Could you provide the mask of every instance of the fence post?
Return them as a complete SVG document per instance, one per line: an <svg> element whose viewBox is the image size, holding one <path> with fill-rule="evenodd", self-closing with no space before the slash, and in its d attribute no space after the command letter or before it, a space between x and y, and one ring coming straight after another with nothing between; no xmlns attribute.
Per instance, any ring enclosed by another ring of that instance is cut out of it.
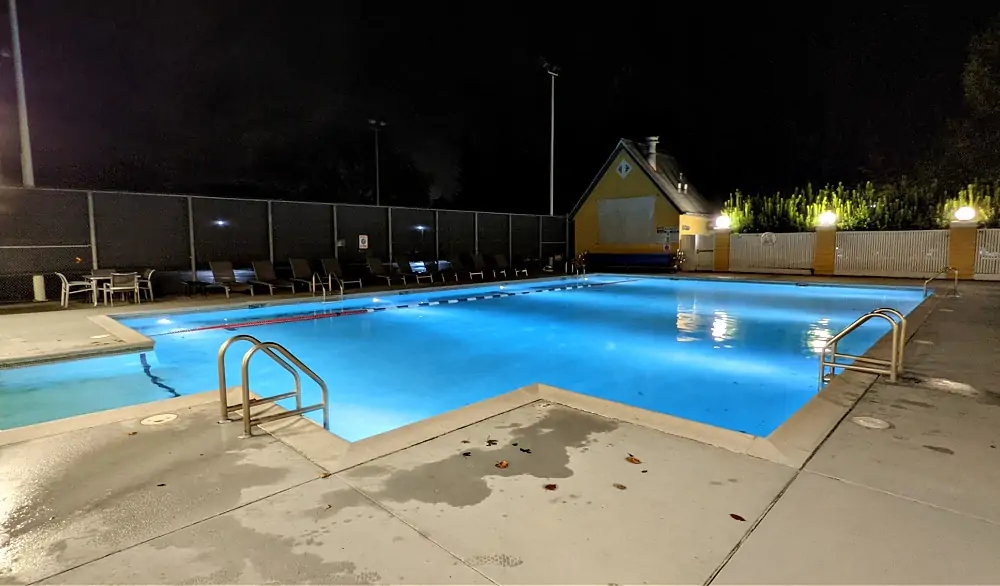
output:
<svg viewBox="0 0 1000 586"><path fill-rule="evenodd" d="M812 267L814 275L834 275L836 266L836 251L837 231L835 226L817 226Z"/></svg>
<svg viewBox="0 0 1000 586"><path fill-rule="evenodd" d="M272 200L267 200L267 215L268 235L269 257L270 262L274 263L274 240L273 217Z"/></svg>
<svg viewBox="0 0 1000 586"><path fill-rule="evenodd" d="M332 212L333 234L333 245L334 249L333 253L335 258L339 260L339 235L337 205L332 203Z"/></svg>
<svg viewBox="0 0 1000 586"><path fill-rule="evenodd" d="M513 215L508 214L508 254L507 256L508 262L514 262L511 260L513 257L512 232L512 221Z"/></svg>
<svg viewBox="0 0 1000 586"><path fill-rule="evenodd" d="M439 231L439 211L435 209L434 214L434 223L435 245L435 255L434 259L436 263L440 260Z"/></svg>
<svg viewBox="0 0 1000 586"><path fill-rule="evenodd" d="M391 265L393 257L393 249L392 226L392 208L387 206L387 224L388 246L388 258L387 260Z"/></svg>
<svg viewBox="0 0 1000 586"><path fill-rule="evenodd" d="M98 255L96 233L96 221L95 217L93 191L87 191L87 197L88 213L89 231L91 254L92 270L95 270L99 268L98 261Z"/></svg>
<svg viewBox="0 0 1000 586"><path fill-rule="evenodd" d="M565 259L571 258L570 241L570 227L569 216L565 216L565 221L564 249L565 250L564 257Z"/></svg>
<svg viewBox="0 0 1000 586"><path fill-rule="evenodd" d="M730 246L731 230L727 228L714 228L714 248L713 271L718 272L728 272L730 268Z"/></svg>
<svg viewBox="0 0 1000 586"><path fill-rule="evenodd" d="M474 212L474 254L479 254L479 229L478 212Z"/></svg>
<svg viewBox="0 0 1000 586"><path fill-rule="evenodd" d="M542 215L537 217L538 223L538 258L544 267L545 265L545 261L543 257L544 252L543 229L543 219Z"/></svg>
<svg viewBox="0 0 1000 586"><path fill-rule="evenodd" d="M952 220L949 225L948 265L957 270L959 279L974 279L976 262L978 254L978 222L974 220L968 221Z"/></svg>
<svg viewBox="0 0 1000 586"><path fill-rule="evenodd" d="M193 196L187 196L188 220L190 265L191 275L190 279L193 281L197 280L196 258L195 235L195 227L193 209Z"/></svg>

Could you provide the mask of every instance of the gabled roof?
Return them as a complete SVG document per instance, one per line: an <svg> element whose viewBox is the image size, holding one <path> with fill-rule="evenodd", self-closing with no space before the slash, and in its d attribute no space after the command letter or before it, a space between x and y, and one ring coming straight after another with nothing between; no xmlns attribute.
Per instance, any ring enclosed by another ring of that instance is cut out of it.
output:
<svg viewBox="0 0 1000 586"><path fill-rule="evenodd" d="M633 140L621 139L606 162L587 188L570 213L572 218L616 159L620 150L625 150L637 163L639 167L658 188L661 194L668 199L681 214L713 214L713 208L702 195L689 183L686 192L677 188L680 182L681 172L675 159L667 154L657 153L655 171L649 164L641 148Z"/></svg>

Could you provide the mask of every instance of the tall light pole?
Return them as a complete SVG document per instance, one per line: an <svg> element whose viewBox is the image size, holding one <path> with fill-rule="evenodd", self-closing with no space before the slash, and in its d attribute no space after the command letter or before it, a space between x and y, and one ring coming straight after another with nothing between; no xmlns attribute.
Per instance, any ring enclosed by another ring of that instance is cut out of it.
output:
<svg viewBox="0 0 1000 586"><path fill-rule="evenodd" d="M549 190L549 208L550 216L554 216L554 154L555 132L555 83L560 71L558 67L546 61L542 64L550 76L551 81L550 98L550 155Z"/></svg>
<svg viewBox="0 0 1000 586"><path fill-rule="evenodd" d="M18 107L20 139L20 148L22 175L22 184L26 187L34 187L34 179L32 155L26 101L26 97L20 46L19 29L16 5L16 0L9 0L9 17L10 23Z"/></svg>
<svg viewBox="0 0 1000 586"><path fill-rule="evenodd" d="M368 119L369 125L375 133L375 163L376 185L375 196L376 194L376 206L380 206L380 160L379 137L380 130L386 126L386 121L379 119Z"/></svg>

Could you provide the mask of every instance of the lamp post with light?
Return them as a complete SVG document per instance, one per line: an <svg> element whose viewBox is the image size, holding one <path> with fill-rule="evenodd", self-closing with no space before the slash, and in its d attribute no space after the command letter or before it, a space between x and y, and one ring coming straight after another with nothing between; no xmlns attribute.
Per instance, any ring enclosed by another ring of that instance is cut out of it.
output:
<svg viewBox="0 0 1000 586"><path fill-rule="evenodd" d="M386 121L379 119L369 119L368 121L370 128L375 132L375 165L376 185L375 191L376 201L375 199L376 206L380 206L380 160L379 137L380 132L386 125Z"/></svg>

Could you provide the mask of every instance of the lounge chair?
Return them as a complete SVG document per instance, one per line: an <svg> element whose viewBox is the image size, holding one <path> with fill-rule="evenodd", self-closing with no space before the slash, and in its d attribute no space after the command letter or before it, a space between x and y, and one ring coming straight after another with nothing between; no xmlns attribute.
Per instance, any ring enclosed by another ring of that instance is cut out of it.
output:
<svg viewBox="0 0 1000 586"><path fill-rule="evenodd" d="M395 276L388 273L383 262L379 258L369 257L367 260L367 264L371 273L375 277L385 279L387 283L387 286L392 286L392 280ZM401 281L405 286L405 277L401 277Z"/></svg>
<svg viewBox="0 0 1000 586"><path fill-rule="evenodd" d="M430 273L417 273L413 270L407 255L401 254L396 255L397 271L399 275L402 279L404 284L406 283L406 278L409 277L413 278L418 285L422 279L426 279L433 283L433 279Z"/></svg>
<svg viewBox="0 0 1000 586"><path fill-rule="evenodd" d="M460 257L457 255L450 258L449 262L451 266L451 271L454 272L456 278L456 282L458 282L461 273L466 273L471 281L473 276L478 274L483 280L484 276L482 272L467 268L467 266Z"/></svg>
<svg viewBox="0 0 1000 586"><path fill-rule="evenodd" d="M508 263L505 255L501 254L493 255L496 266L495 271L501 273L507 278L506 270L512 270L515 277L520 276L522 274L526 277L528 276L528 272L526 268L519 268L513 267Z"/></svg>
<svg viewBox="0 0 1000 586"><path fill-rule="evenodd" d="M251 285L260 285L268 287L270 294L273 295L276 288L290 288L293 294L295 293L295 283L282 279L278 279L271 261L253 261L252 264L255 275L254 279L250 280Z"/></svg>
<svg viewBox="0 0 1000 586"><path fill-rule="evenodd" d="M446 280L445 274L441 270L437 260L425 260L423 263L431 282L435 283L435 276L439 276L443 284Z"/></svg>
<svg viewBox="0 0 1000 586"><path fill-rule="evenodd" d="M357 284L361 289L363 286L361 279L345 279L341 266L337 258L326 258L321 260L321 266L326 278L328 291L332 291L336 283L342 295L346 284Z"/></svg>
<svg viewBox="0 0 1000 586"><path fill-rule="evenodd" d="M304 284L308 288L311 293L315 294L315 289L318 281L314 278L314 273L309 264L308 260L297 258L290 258L289 263L291 268L292 276L290 280L293 284L298 283Z"/></svg>
<svg viewBox="0 0 1000 586"><path fill-rule="evenodd" d="M473 274L478 273L484 279L485 271L491 270L485 261L482 254L477 252L469 256L470 262L465 266L471 266ZM494 271L494 273L494 279L496 276Z"/></svg>
<svg viewBox="0 0 1000 586"><path fill-rule="evenodd" d="M71 295L85 293L91 296L94 291L93 282L84 280L76 281L70 281L63 273L56 272L57 277L60 279L61 285L60 303L63 308L68 308L69 299Z"/></svg>
<svg viewBox="0 0 1000 586"><path fill-rule="evenodd" d="M223 288L228 300L232 292L248 291L252 297L254 292L251 284L237 281L232 263L228 261L212 261L209 264L213 277L213 283L205 283L205 288Z"/></svg>

